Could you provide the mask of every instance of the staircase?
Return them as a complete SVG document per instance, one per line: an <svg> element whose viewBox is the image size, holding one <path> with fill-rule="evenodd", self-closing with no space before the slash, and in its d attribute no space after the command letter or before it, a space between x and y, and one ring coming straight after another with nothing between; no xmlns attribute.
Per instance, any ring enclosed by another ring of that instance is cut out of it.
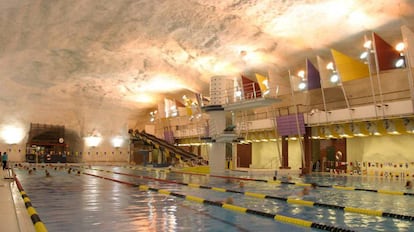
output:
<svg viewBox="0 0 414 232"><path fill-rule="evenodd" d="M162 139L158 138L155 136L144 132L140 132L136 131L132 136L137 139L142 140L145 142L155 146L162 150L166 151L168 155L169 154L190 165L190 166L199 165L206 165L208 162L202 158L202 157L175 146Z"/></svg>

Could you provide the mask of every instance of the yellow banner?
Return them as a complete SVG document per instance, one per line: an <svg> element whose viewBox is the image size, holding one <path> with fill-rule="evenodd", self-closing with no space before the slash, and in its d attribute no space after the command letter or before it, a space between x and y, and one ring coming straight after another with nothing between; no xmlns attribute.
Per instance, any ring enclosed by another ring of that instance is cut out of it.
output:
<svg viewBox="0 0 414 232"><path fill-rule="evenodd" d="M269 87L268 78L259 74L256 73L256 78L258 82L260 89L261 90L263 94L265 94L269 91Z"/></svg>
<svg viewBox="0 0 414 232"><path fill-rule="evenodd" d="M368 65L361 62L337 51L333 49L331 49L331 51L335 64L338 73L340 77L342 82L364 78L369 77L369 72Z"/></svg>

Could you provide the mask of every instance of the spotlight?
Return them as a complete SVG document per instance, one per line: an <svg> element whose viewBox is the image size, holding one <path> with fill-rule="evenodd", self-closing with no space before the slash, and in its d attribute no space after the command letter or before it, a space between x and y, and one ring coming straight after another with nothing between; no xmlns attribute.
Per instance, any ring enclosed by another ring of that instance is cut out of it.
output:
<svg viewBox="0 0 414 232"><path fill-rule="evenodd" d="M2 133L0 134L6 144L16 144L20 143L23 139L25 135L24 134L24 130L22 127L13 125L8 125L2 127L0 132Z"/></svg>
<svg viewBox="0 0 414 232"><path fill-rule="evenodd" d="M300 70L297 75L302 78L306 77L305 76L305 71L301 70Z"/></svg>
<svg viewBox="0 0 414 232"><path fill-rule="evenodd" d="M101 137L97 136L89 136L84 138L87 146L90 147L96 147L101 143L102 139Z"/></svg>
<svg viewBox="0 0 414 232"><path fill-rule="evenodd" d="M328 70L334 70L334 67L333 62L329 62L326 67Z"/></svg>
<svg viewBox="0 0 414 232"><path fill-rule="evenodd" d="M116 148L120 148L122 146L123 142L123 138L119 136L115 137L112 139L112 145Z"/></svg>
<svg viewBox="0 0 414 232"><path fill-rule="evenodd" d="M306 83L305 82L301 82L301 84L300 82L298 86L299 90L304 90L306 87Z"/></svg>
<svg viewBox="0 0 414 232"><path fill-rule="evenodd" d="M364 51L366 52L361 53L360 58L362 60L366 59L367 58L369 53L367 52L369 51Z"/></svg>
<svg viewBox="0 0 414 232"><path fill-rule="evenodd" d="M337 83L339 81L339 77L338 74L335 73L331 75L330 79L331 83Z"/></svg>
<svg viewBox="0 0 414 232"><path fill-rule="evenodd" d="M371 49L372 41L371 40L368 40L364 43L363 47L367 49Z"/></svg>
<svg viewBox="0 0 414 232"><path fill-rule="evenodd" d="M405 64L404 58L400 58L396 61L395 66L397 68L402 68L406 65Z"/></svg>
<svg viewBox="0 0 414 232"><path fill-rule="evenodd" d="M405 48L405 44L402 42L401 42L397 44L395 48L398 52L403 52L404 48Z"/></svg>

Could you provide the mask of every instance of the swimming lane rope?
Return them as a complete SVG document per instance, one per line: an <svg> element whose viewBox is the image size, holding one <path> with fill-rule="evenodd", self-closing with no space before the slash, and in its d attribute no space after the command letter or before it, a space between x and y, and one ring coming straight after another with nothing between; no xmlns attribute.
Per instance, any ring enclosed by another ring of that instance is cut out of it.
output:
<svg viewBox="0 0 414 232"><path fill-rule="evenodd" d="M191 172L187 172L172 170L171 172L194 175L200 175L221 178L234 179L239 180L252 181L269 183L286 184L293 185L310 186L310 184L306 183L302 183L276 180L276 181L271 180L257 179L250 178L234 177L225 176L208 174L195 173ZM341 190L354 191L363 191L377 193L393 195L397 195L414 196L414 193L409 192L395 191L376 189L368 189L358 188L350 186L330 185L317 185L318 187L325 188L332 188ZM146 170L152 170L147 168ZM166 170L167 173L170 170Z"/></svg>
<svg viewBox="0 0 414 232"><path fill-rule="evenodd" d="M126 184L131 186L136 187L143 191L150 191L157 192L161 194L169 195L184 199L190 201L219 207L240 213L244 213L251 214L273 219L273 220L294 225L299 226L318 229L327 231L336 232L351 232L354 230L345 229L329 225L327 225L310 221L281 215L273 214L251 209L244 208L236 205L223 203L209 200L194 196L181 194L163 189L159 189L147 186L148 185L140 185L124 181L117 180L112 178L105 177L83 172L83 174L100 178L120 183Z"/></svg>
<svg viewBox="0 0 414 232"><path fill-rule="evenodd" d="M25 206L30 217L35 228L36 232L46 232L48 231L46 227L42 221L41 220L34 207L32 206L31 201L28 196L25 192L20 182L16 176L14 178L18 189L22 197L25 204Z"/></svg>
<svg viewBox="0 0 414 232"><path fill-rule="evenodd" d="M208 189L220 192L226 192L242 194L246 196L265 199L270 199L282 201L286 202L289 204L296 204L303 205L311 207L317 207L340 210L344 212L353 213L363 214L372 216L376 216L392 218L408 221L414 221L414 216L398 214L380 211L381 210L376 210L344 206L329 204L310 201L298 199L288 198L276 196L267 195L259 193L239 191L235 190L208 186L195 184L162 179L145 176L131 174L112 171L99 169L91 169L104 172L111 172L115 174L127 176L152 180L188 186L197 188Z"/></svg>

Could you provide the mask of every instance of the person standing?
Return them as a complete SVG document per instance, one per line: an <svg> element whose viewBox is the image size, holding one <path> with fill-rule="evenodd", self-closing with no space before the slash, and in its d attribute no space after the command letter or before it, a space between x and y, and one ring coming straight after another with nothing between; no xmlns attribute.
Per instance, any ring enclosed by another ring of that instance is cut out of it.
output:
<svg viewBox="0 0 414 232"><path fill-rule="evenodd" d="M7 168L8 156L6 152L3 152L2 158L3 166L3 170L5 170Z"/></svg>

